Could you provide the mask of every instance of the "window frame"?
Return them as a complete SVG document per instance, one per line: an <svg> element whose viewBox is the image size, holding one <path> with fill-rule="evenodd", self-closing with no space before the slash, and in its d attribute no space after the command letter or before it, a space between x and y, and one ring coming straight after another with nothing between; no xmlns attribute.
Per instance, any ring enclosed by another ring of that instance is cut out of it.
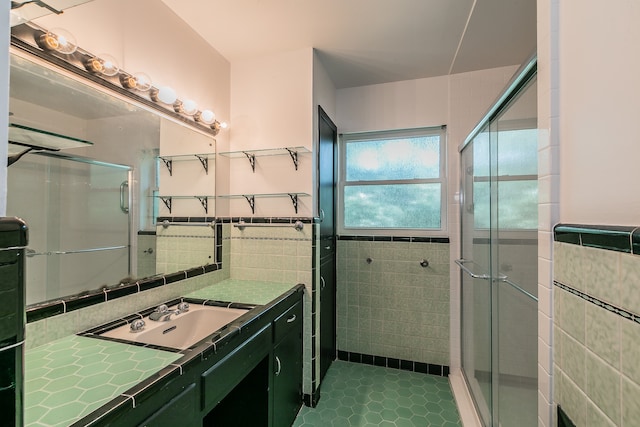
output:
<svg viewBox="0 0 640 427"><path fill-rule="evenodd" d="M448 223L447 204L448 196L447 173L447 138L446 125L441 126L366 132L340 134L338 144L338 166L336 230L339 235L354 236L362 235L367 236L398 236L435 237L448 237ZM375 186L405 184L429 184L433 183L440 183L440 228L404 228L388 227L370 228L345 226L344 195L345 187L367 185ZM434 178L354 181L346 181L346 149L348 144L364 141L417 137L423 136L439 136L439 178Z"/></svg>

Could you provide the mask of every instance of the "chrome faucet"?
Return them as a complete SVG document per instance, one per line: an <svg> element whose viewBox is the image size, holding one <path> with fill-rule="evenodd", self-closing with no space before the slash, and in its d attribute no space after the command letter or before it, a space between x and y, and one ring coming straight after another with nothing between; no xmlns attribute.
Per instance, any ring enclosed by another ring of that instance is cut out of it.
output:
<svg viewBox="0 0 640 427"><path fill-rule="evenodd" d="M167 321L171 320L171 316L180 314L184 312L189 311L189 304L185 302L181 302L175 310L169 310L167 305L163 304L157 307L156 310L149 315L149 319L155 321Z"/></svg>

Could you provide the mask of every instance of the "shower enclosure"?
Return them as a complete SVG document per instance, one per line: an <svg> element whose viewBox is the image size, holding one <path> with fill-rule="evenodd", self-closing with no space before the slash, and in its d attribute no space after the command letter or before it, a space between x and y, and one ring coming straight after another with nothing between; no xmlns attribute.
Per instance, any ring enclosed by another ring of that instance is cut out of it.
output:
<svg viewBox="0 0 640 427"><path fill-rule="evenodd" d="M480 418L485 426L537 426L537 418L537 147L536 64L534 59L524 67L501 98L461 147L461 259L455 261L460 267L461 280L462 370Z"/></svg>
<svg viewBox="0 0 640 427"><path fill-rule="evenodd" d="M26 303L31 304L73 294L107 285L112 286L130 275L130 214L129 210L130 194L129 187L131 167L97 161L81 157L39 153L25 156L8 168L7 184L8 188L7 214L19 216L29 224L30 243L26 253Z"/></svg>

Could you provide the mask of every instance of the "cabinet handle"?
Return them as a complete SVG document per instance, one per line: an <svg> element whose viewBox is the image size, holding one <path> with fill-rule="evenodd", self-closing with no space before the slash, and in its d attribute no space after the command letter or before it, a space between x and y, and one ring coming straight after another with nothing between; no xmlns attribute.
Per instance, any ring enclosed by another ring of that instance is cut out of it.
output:
<svg viewBox="0 0 640 427"><path fill-rule="evenodd" d="M321 289L324 289L326 285L325 278L324 280L323 276L320 276L321 282Z"/></svg>
<svg viewBox="0 0 640 427"><path fill-rule="evenodd" d="M280 374L281 370L281 364L280 360L277 355L275 358L277 366L277 368L275 374L277 377Z"/></svg>
<svg viewBox="0 0 640 427"><path fill-rule="evenodd" d="M292 316L288 318L286 322L289 323L291 323L295 321L296 320L296 316L294 313Z"/></svg>

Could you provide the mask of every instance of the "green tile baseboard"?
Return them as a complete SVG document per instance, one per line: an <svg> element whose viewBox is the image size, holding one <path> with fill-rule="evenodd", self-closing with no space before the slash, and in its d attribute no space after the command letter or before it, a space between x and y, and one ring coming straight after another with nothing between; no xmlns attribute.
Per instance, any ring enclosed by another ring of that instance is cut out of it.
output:
<svg viewBox="0 0 640 427"><path fill-rule="evenodd" d="M450 239L447 237L418 237L396 236L383 236L375 235L377 236L365 235L339 235L336 239L347 241L363 241L388 242L433 243L450 243Z"/></svg>
<svg viewBox="0 0 640 427"><path fill-rule="evenodd" d="M592 296L565 284L555 281L554 280L554 285L588 302L633 322L640 324L640 314L631 312L622 308L606 302Z"/></svg>
<svg viewBox="0 0 640 427"><path fill-rule="evenodd" d="M420 373L448 377L450 371L450 367L446 365L432 364L394 358L364 354L353 352L342 351L338 350L338 360L390 368L398 369Z"/></svg>
<svg viewBox="0 0 640 427"><path fill-rule="evenodd" d="M554 241L559 242L626 253L640 254L640 226L634 226L589 225L573 224L557 224L554 228Z"/></svg>

